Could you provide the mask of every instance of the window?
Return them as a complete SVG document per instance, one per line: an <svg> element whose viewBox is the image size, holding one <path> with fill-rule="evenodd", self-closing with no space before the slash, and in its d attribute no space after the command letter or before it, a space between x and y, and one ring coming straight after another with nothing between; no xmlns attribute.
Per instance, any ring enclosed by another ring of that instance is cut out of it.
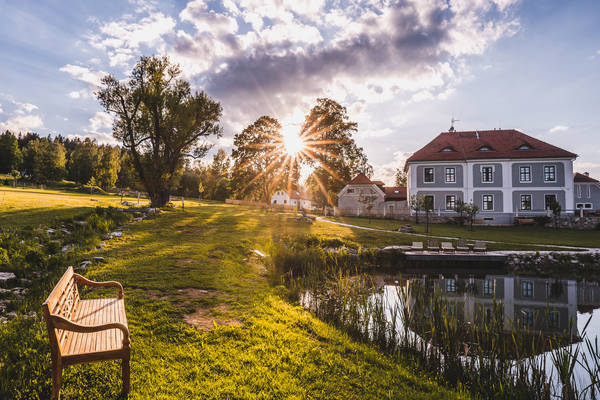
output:
<svg viewBox="0 0 600 400"><path fill-rule="evenodd" d="M455 172L456 172L454 167L450 167L445 169L445 178L447 183L454 183L456 180L456 176Z"/></svg>
<svg viewBox="0 0 600 400"><path fill-rule="evenodd" d="M482 146L482 147L477 150L479 151L491 151L491 148L487 146Z"/></svg>
<svg viewBox="0 0 600 400"><path fill-rule="evenodd" d="M534 311L531 309L522 309L521 312L521 323L522 327L526 328L527 327L532 327L534 322Z"/></svg>
<svg viewBox="0 0 600 400"><path fill-rule="evenodd" d="M521 291L522 297L533 297L533 282L531 281L522 281L521 284Z"/></svg>
<svg viewBox="0 0 600 400"><path fill-rule="evenodd" d="M547 182L556 182L555 166L551 165L549 166L544 166L544 181Z"/></svg>
<svg viewBox="0 0 600 400"><path fill-rule="evenodd" d="M442 148L442 152L454 152L455 150L451 147L447 147L443 149Z"/></svg>
<svg viewBox="0 0 600 400"><path fill-rule="evenodd" d="M560 326L560 312L557 310L553 310L549 312L548 317L548 327L554 329L558 329Z"/></svg>
<svg viewBox="0 0 600 400"><path fill-rule="evenodd" d="M520 182L524 183L531 182L531 167L529 166L521 166L519 169L519 178Z"/></svg>
<svg viewBox="0 0 600 400"><path fill-rule="evenodd" d="M489 166L485 166L481 168L481 170L482 182L487 183L493 182L493 167Z"/></svg>
<svg viewBox="0 0 600 400"><path fill-rule="evenodd" d="M593 207L592 203L577 203L576 205L576 209L592 209Z"/></svg>
<svg viewBox="0 0 600 400"><path fill-rule="evenodd" d="M454 279L447 279L446 282L446 292L456 292L456 280Z"/></svg>
<svg viewBox="0 0 600 400"><path fill-rule="evenodd" d="M424 182L427 183L433 183L434 181L434 168L424 168Z"/></svg>
<svg viewBox="0 0 600 400"><path fill-rule="evenodd" d="M525 144L521 145L518 149L519 150L530 150L533 148L527 144Z"/></svg>
<svg viewBox="0 0 600 400"><path fill-rule="evenodd" d="M284 200L283 203L286 204L287 204L287 200Z"/></svg>
<svg viewBox="0 0 600 400"><path fill-rule="evenodd" d="M456 199L455 195L447 195L446 198L446 210L454 210L456 205Z"/></svg>
<svg viewBox="0 0 600 400"><path fill-rule="evenodd" d="M490 279L486 279L484 282L483 287L483 295L487 296L491 296L494 292L494 281Z"/></svg>
<svg viewBox="0 0 600 400"><path fill-rule="evenodd" d="M277 201L275 198L273 201L273 204L276 204L277 202Z"/></svg>
<svg viewBox="0 0 600 400"><path fill-rule="evenodd" d="M354 193L354 189L350 189L350 187L347 191L347 193L351 194Z"/></svg>
<svg viewBox="0 0 600 400"><path fill-rule="evenodd" d="M430 195L425 195L427 196L424 196L424 207L426 211L432 211L434 207L434 196Z"/></svg>
<svg viewBox="0 0 600 400"><path fill-rule="evenodd" d="M530 210L531 210L532 206L531 195L521 195L520 198L520 209L525 211Z"/></svg>
<svg viewBox="0 0 600 400"><path fill-rule="evenodd" d="M486 211L493 211L494 207L493 195L483 195L482 198L482 202L483 210Z"/></svg>
<svg viewBox="0 0 600 400"><path fill-rule="evenodd" d="M575 185L575 188L577 193L577 197L580 198L582 197L582 185Z"/></svg>
<svg viewBox="0 0 600 400"><path fill-rule="evenodd" d="M547 210L552 208L552 204L557 201L556 195L554 194L546 194L545 197L545 209Z"/></svg>

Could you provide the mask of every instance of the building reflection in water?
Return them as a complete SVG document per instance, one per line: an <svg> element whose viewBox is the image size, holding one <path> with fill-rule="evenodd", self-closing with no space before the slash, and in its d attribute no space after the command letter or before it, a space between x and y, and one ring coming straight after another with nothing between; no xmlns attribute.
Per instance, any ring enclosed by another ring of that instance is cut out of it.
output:
<svg viewBox="0 0 600 400"><path fill-rule="evenodd" d="M577 282L576 280L504 275L487 275L476 277L445 273L400 278L378 277L379 285L401 286L409 290L412 285L418 284L432 292L437 289L442 298L454 304L456 318L470 324L477 324L491 319L494 314L494 303L501 308L505 331L516 324L521 328L533 332L541 332L548 335L567 335L577 342L580 334L577 330L577 312L590 312L600 306L600 288L596 282ZM415 303L408 299L409 307Z"/></svg>

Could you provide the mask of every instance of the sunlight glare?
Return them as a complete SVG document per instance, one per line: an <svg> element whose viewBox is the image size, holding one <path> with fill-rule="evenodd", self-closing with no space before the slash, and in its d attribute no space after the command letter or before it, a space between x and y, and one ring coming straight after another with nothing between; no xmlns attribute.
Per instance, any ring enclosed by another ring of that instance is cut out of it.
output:
<svg viewBox="0 0 600 400"><path fill-rule="evenodd" d="M304 150L306 145L303 139L301 138L296 130L286 129L281 131L283 144L286 152L289 156L295 156Z"/></svg>

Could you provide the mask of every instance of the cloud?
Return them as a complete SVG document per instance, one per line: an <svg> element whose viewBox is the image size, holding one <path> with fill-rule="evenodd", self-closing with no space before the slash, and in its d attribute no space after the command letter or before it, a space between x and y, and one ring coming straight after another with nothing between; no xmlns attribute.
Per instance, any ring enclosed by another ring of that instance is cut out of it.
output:
<svg viewBox="0 0 600 400"><path fill-rule="evenodd" d="M2 104L0 104L0 114L4 113L2 106Z"/></svg>
<svg viewBox="0 0 600 400"><path fill-rule="evenodd" d="M70 138L78 138L83 139L88 138L95 139L98 143L115 145L117 142L112 135L113 116L105 112L97 112L88 120L89 124L88 127L84 129L84 134L71 134L67 136Z"/></svg>
<svg viewBox="0 0 600 400"><path fill-rule="evenodd" d="M557 125L549 129L549 133L553 133L566 131L570 128L568 126L562 125Z"/></svg>
<svg viewBox="0 0 600 400"><path fill-rule="evenodd" d="M58 69L61 71L69 74L74 79L86 84L86 88L69 92L68 95L71 98L76 99L90 97L94 91L99 89L101 84L101 79L109 73L99 70L94 70L87 67L72 64L68 64Z"/></svg>
<svg viewBox="0 0 600 400"><path fill-rule="evenodd" d="M30 113L35 110L39 109L39 107L33 104L29 103L20 103L16 102L17 108L16 113L19 114L24 115L22 114Z"/></svg>
<svg viewBox="0 0 600 400"><path fill-rule="evenodd" d="M44 126L42 118L38 115L18 115L8 119L4 122L0 122L0 131L8 130L15 133L21 132L25 132L34 131Z"/></svg>
<svg viewBox="0 0 600 400"><path fill-rule="evenodd" d="M392 161L388 163L378 165L372 163L374 171L373 175L374 179L381 180L388 186L393 186L395 183L395 175L397 169L403 169L407 158L411 156L412 153L405 152L399 151L394 152L394 157Z"/></svg>

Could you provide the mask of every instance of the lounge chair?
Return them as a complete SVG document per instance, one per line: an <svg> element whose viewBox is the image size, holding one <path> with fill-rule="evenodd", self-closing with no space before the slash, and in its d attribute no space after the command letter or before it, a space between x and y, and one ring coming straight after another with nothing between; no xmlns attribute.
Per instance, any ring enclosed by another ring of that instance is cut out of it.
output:
<svg viewBox="0 0 600 400"><path fill-rule="evenodd" d="M440 248L439 244L437 240L428 240L427 250L439 252Z"/></svg>
<svg viewBox="0 0 600 400"><path fill-rule="evenodd" d="M485 253L487 249L486 246L486 242L484 241L476 241L473 250L475 252L481 252Z"/></svg>
<svg viewBox="0 0 600 400"><path fill-rule="evenodd" d="M423 242L412 242L411 250L416 251L423 251L424 247L423 246Z"/></svg>
<svg viewBox="0 0 600 400"><path fill-rule="evenodd" d="M450 242L442 242L441 244L441 248L443 252L454 252L455 250L452 243Z"/></svg>
<svg viewBox="0 0 600 400"><path fill-rule="evenodd" d="M462 238L461 237L458 241L456 249L458 251L464 251L469 252L470 250L470 248L468 244L466 239Z"/></svg>

